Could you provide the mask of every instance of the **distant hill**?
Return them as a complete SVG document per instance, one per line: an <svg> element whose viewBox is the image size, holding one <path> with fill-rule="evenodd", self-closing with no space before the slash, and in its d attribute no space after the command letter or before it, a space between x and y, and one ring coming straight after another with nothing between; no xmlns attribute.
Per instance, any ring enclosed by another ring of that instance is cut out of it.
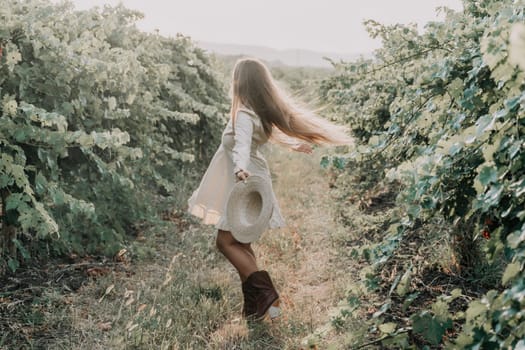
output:
<svg viewBox="0 0 525 350"><path fill-rule="evenodd" d="M281 50L260 46L214 43L201 41L197 41L198 46L208 51L221 55L235 56L242 55L257 57L275 66L283 65L301 67L331 67L331 64L322 57L327 57L335 61L343 60L346 61L356 60L361 54L347 54L323 52L319 52L301 49L289 49Z"/></svg>

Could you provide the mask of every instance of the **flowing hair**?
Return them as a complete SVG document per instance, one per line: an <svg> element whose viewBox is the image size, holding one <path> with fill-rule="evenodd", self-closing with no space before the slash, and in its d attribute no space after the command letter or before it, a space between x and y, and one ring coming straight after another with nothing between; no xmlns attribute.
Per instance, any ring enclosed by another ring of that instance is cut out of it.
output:
<svg viewBox="0 0 525 350"><path fill-rule="evenodd" d="M322 144L343 145L352 144L353 140L347 133L347 129L320 117L310 110L300 106L294 101L277 85L267 67L259 60L252 58L244 58L237 61L234 68L232 82L232 97L231 116L234 122L237 111L243 106L252 110L260 117L264 131L268 138L279 142L279 131L290 137L303 140L310 143L322 145Z"/></svg>

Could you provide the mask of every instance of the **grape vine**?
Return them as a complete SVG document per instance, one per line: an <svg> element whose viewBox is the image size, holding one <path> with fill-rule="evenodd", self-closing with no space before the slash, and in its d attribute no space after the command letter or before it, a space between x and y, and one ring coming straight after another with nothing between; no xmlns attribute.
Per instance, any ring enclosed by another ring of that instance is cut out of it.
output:
<svg viewBox="0 0 525 350"><path fill-rule="evenodd" d="M463 315L456 315L454 320L462 323L462 330L454 339L448 338L446 344L452 348L514 348L519 345L524 346L525 326L523 318L525 283L523 268L525 261L525 94L525 29L525 5L523 1L465 0L462 13L442 8L447 18L442 22L430 22L421 35L413 25L384 26L372 21L367 22L370 35L381 38L383 44L373 58L335 65L339 74L323 83L321 95L333 103L335 111L352 129L359 145L351 152L324 158L324 163L351 169L350 173L360 182L351 189L365 193L382 184L395 184L399 189L396 202L401 213L386 232L376 258L381 267L398 248L392 242L402 240L405 232L415 232L422 227L433 227L436 232L444 231L431 224L444 225L451 233L441 237L453 247L459 273L467 274L482 263L500 271L500 282L482 297L471 302ZM393 326L411 326L414 333L422 334L429 344L436 345L445 341L443 337L453 323L446 306L456 297L436 301L435 309L411 315L410 323Z"/></svg>
<svg viewBox="0 0 525 350"><path fill-rule="evenodd" d="M167 198L182 199L194 184L198 168L209 158L219 142L218 133L224 123L227 108L225 90L205 52L195 46L189 38L179 35L173 38L142 32L133 24L143 15L120 6L78 11L68 2L57 4L44 0L28 0L20 1L0 0L0 172L2 259L14 271L22 260L35 255L62 254L66 252L101 252L110 254L118 249L128 235L134 233L134 224L153 218ZM0 272L6 266L0 263Z"/></svg>

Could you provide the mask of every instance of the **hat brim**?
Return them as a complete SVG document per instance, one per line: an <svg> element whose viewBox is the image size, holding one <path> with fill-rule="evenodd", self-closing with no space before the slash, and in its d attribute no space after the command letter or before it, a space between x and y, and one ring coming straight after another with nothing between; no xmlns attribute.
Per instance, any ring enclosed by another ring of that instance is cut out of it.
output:
<svg viewBox="0 0 525 350"><path fill-rule="evenodd" d="M258 239L268 227L269 221L273 211L273 206L271 190L271 183L266 179L257 175L251 175L244 181L240 181L235 184L230 193L227 204L226 209L227 220L231 228L231 233L236 240L242 243L250 243Z"/></svg>

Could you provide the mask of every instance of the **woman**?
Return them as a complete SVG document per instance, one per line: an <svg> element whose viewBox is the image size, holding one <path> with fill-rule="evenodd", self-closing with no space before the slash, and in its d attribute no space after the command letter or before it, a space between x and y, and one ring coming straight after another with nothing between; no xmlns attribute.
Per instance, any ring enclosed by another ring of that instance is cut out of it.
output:
<svg viewBox="0 0 525 350"><path fill-rule="evenodd" d="M222 141L201 181L200 185L188 201L190 213L202 219L204 224L214 224L218 231L216 242L219 251L229 260L239 273L244 297L243 316L252 319L261 319L268 313L272 319L279 315L279 298L268 273L264 271L259 271L251 244L241 243L233 238L225 213L225 206L230 192L236 181L244 180L253 174L267 178L271 182L267 163L258 148L269 141L288 147L299 152L312 153L311 144L348 144L352 142L343 128L318 117L310 111L300 108L278 88L266 66L257 59L246 58L238 60L233 71L231 117L222 135ZM272 189L273 213L268 224L269 228L284 227L285 223Z"/></svg>

